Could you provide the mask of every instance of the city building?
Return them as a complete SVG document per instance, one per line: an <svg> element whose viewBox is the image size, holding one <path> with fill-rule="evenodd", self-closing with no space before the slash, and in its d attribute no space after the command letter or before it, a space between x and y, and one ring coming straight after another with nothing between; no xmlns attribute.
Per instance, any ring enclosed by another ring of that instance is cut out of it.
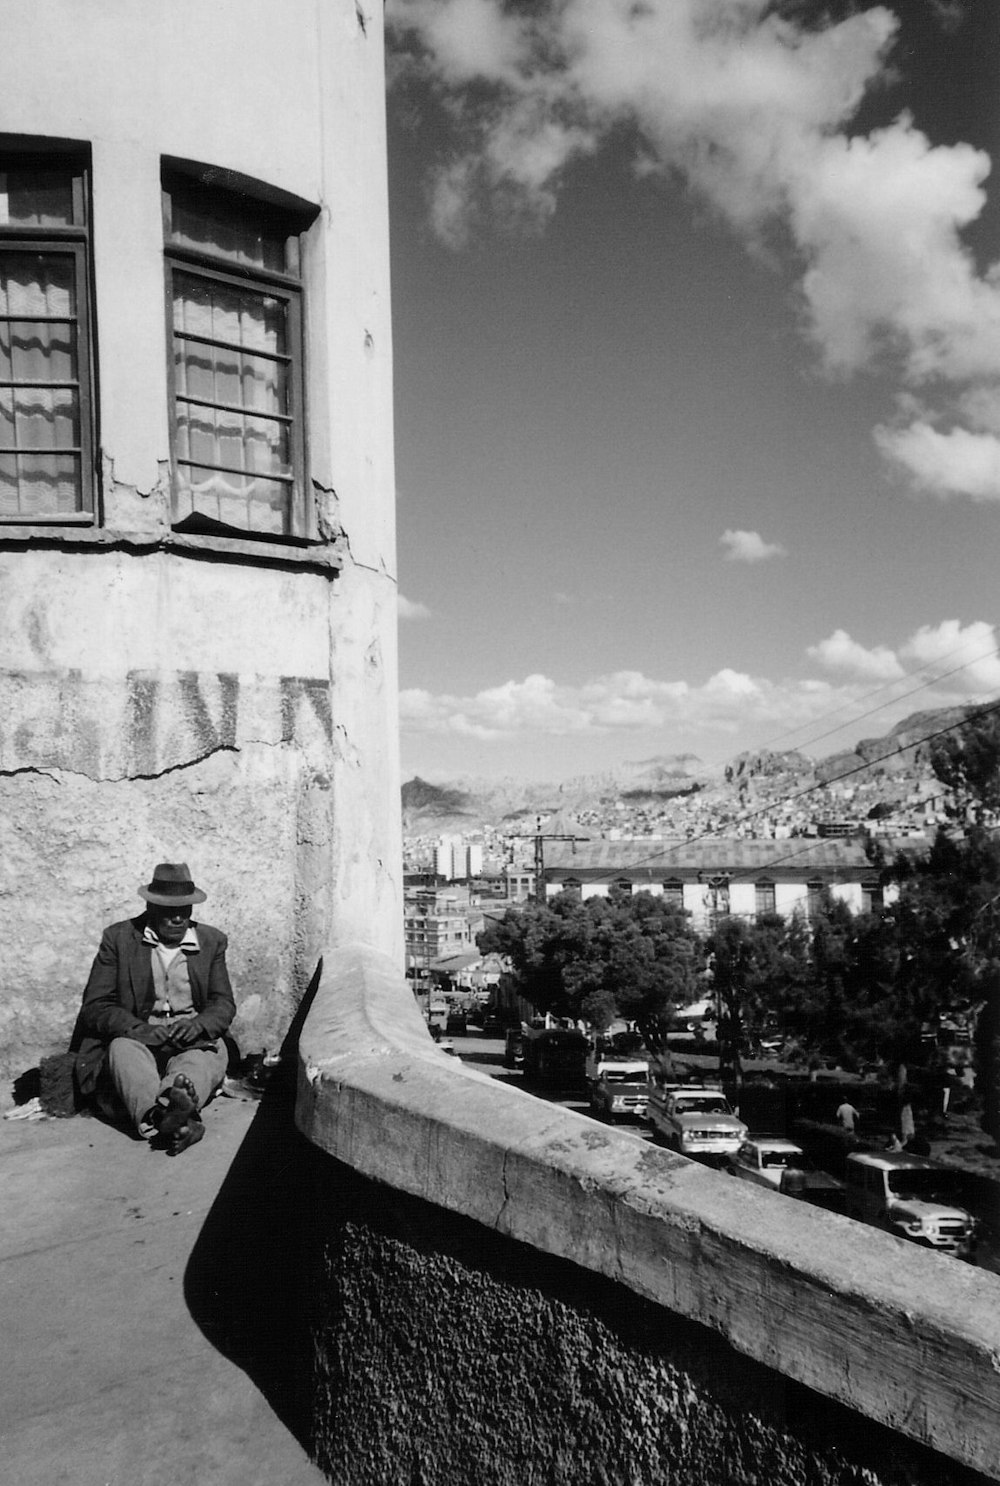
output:
<svg viewBox="0 0 1000 1486"><path fill-rule="evenodd" d="M609 894L613 887L630 892L641 890L666 897L689 914L695 927L703 927L721 912L751 919L774 913L786 917L795 912L810 915L826 893L857 911L869 911L894 894L892 885L882 886L878 872L867 858L863 838L799 839L784 841L708 838L690 841L602 841L579 844L574 853L550 847L551 860L544 873L546 897L571 890L584 898Z"/></svg>
<svg viewBox="0 0 1000 1486"><path fill-rule="evenodd" d="M506 897L511 901L525 901L530 899L534 896L536 885L535 874L533 870L515 866L507 866L504 870L504 876L506 884Z"/></svg>
<svg viewBox="0 0 1000 1486"><path fill-rule="evenodd" d="M412 972L426 973L438 967L438 962L475 949L476 936L482 929L484 920L481 911L470 903L468 891L450 888L407 890L404 905L404 937L407 969Z"/></svg>
<svg viewBox="0 0 1000 1486"><path fill-rule="evenodd" d="M439 839L434 849L434 869L438 877L446 881L466 881L481 874L483 866L483 848L481 843L469 843L457 836L446 836Z"/></svg>

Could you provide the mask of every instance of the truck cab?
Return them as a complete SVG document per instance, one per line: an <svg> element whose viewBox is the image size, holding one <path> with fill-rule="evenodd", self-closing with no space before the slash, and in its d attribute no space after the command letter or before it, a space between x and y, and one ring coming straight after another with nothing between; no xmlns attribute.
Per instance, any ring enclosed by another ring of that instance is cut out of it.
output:
<svg viewBox="0 0 1000 1486"><path fill-rule="evenodd" d="M647 1106L647 1118L652 1127L654 1139L689 1157L718 1164L726 1158L734 1156L748 1133L748 1128L735 1114L721 1090L691 1085L654 1084L650 1091Z"/></svg>
<svg viewBox="0 0 1000 1486"><path fill-rule="evenodd" d="M626 1059L606 1058L601 1062L597 1076L590 1081L590 1106L595 1116L609 1120L628 1117L639 1119L646 1117L649 1078L647 1062L643 1059Z"/></svg>

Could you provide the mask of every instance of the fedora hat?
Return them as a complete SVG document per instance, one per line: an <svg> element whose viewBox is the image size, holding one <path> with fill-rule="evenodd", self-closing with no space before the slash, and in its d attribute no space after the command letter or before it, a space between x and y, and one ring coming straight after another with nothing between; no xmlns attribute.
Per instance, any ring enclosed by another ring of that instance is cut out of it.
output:
<svg viewBox="0 0 1000 1486"><path fill-rule="evenodd" d="M205 901L207 894L194 886L187 863L160 863L155 866L150 884L138 888L139 895L149 903L160 906L180 906L191 905Z"/></svg>

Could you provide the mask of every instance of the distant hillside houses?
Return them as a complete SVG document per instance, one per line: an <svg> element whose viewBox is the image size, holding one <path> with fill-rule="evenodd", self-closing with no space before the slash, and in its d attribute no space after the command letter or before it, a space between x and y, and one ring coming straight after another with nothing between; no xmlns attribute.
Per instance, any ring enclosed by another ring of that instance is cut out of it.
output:
<svg viewBox="0 0 1000 1486"><path fill-rule="evenodd" d="M690 914L694 926L703 928L722 912L752 920L774 912L786 918L796 912L812 916L826 892L856 912L870 912L899 895L893 884L882 885L866 854L863 837L839 839L746 840L715 837L699 840L666 840L596 841L577 845L575 850L552 843L544 873L546 898L571 890L584 898L608 894L615 885L631 893L642 890L667 897ZM883 843L890 858L897 847L913 849L913 840Z"/></svg>

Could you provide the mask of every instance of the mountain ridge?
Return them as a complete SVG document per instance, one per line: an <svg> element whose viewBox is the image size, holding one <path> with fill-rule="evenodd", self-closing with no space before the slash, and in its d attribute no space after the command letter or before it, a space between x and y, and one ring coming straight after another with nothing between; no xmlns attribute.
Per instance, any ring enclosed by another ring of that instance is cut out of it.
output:
<svg viewBox="0 0 1000 1486"><path fill-rule="evenodd" d="M485 824L512 826L544 815L550 828L580 812L595 811L622 801L633 807L655 807L685 796L706 794L706 804L715 799L739 801L776 789L831 784L852 777L861 780L885 779L888 790L906 774L930 772L931 743L941 732L961 724L977 708L969 703L953 707L913 712L879 737L862 738L851 748L816 760L796 750L744 750L721 768L709 768L693 753L667 754L625 763L614 769L552 781L460 776L438 786L416 776L402 785L401 798L404 834L454 833Z"/></svg>

